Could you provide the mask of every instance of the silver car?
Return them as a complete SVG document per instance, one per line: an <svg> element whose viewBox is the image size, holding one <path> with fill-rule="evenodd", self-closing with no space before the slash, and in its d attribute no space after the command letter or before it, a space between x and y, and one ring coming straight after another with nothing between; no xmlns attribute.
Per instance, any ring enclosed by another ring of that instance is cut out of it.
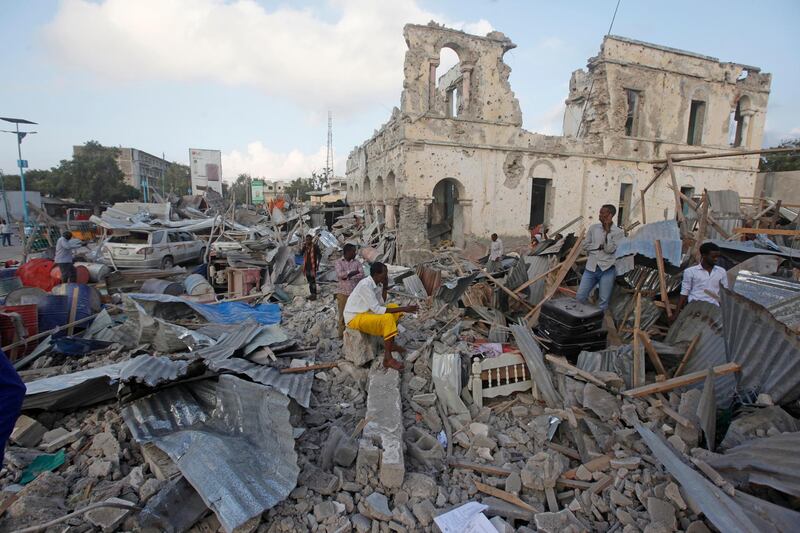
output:
<svg viewBox="0 0 800 533"><path fill-rule="evenodd" d="M174 229L151 231L131 231L118 235L114 235L103 245L102 252L104 258L118 268L135 268L146 269L155 268L168 269L177 264L201 260L205 255L205 241L199 239L190 232Z"/></svg>

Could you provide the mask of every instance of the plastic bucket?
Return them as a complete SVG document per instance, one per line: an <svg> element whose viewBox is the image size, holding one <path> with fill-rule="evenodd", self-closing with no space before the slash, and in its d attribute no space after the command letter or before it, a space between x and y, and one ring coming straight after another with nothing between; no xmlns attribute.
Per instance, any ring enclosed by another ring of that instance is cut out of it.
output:
<svg viewBox="0 0 800 533"><path fill-rule="evenodd" d="M208 282L205 277L199 274L190 274L184 281L184 285L187 294L194 296L200 296L208 294L214 294L214 289Z"/></svg>
<svg viewBox="0 0 800 533"><path fill-rule="evenodd" d="M148 279L142 284L141 291L142 293L155 294L165 294L174 296L178 296L184 293L184 286L180 283L158 279Z"/></svg>
<svg viewBox="0 0 800 533"><path fill-rule="evenodd" d="M90 280L90 275L89 271L85 266L79 265L74 266L76 273L76 282L79 284L87 284ZM58 284L62 282L61 271L58 266L54 266L50 272L50 276L55 284Z"/></svg>

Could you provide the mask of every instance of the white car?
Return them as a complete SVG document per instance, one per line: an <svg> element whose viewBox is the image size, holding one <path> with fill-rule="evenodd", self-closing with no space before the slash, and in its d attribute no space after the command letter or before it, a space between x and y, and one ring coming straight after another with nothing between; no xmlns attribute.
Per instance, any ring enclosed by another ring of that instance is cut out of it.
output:
<svg viewBox="0 0 800 533"><path fill-rule="evenodd" d="M204 240L200 240L190 232L174 229L151 231L130 231L123 234L111 236L103 246L102 253L104 258L118 268L135 268L146 269L155 268L168 269L177 264L189 262L202 261L206 250Z"/></svg>

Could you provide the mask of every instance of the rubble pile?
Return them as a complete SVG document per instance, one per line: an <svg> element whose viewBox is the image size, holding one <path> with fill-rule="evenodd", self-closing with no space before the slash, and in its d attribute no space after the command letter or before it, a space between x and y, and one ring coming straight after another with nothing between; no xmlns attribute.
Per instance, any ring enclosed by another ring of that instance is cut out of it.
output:
<svg viewBox="0 0 800 533"><path fill-rule="evenodd" d="M681 236L675 222L648 224L626 238L618 253L633 266L615 288L608 314L573 299L582 234L557 235L501 259L499 271L489 272L454 249L440 248L423 264L400 266L393 233L372 217L345 215L331 229L309 227L304 210L210 214L185 201L176 220L112 210L96 222L119 228L208 225L210 243L219 225L214 255L201 276L212 288L194 295L188 269L119 270L94 287L103 297L91 323L65 336L60 331L14 361L29 388L0 472L0 530L149 531L371 532L404 531L633 531L790 530L799 518L800 466L793 451L800 440L798 362L800 351L794 316L785 310L800 290L798 282L772 276L784 261L765 262L772 272L736 271L733 290L721 289L719 305L691 302L673 322L667 318L682 263ZM362 263L389 262L390 301L420 306L400 319L398 344L406 347L403 371L383 368L383 340L349 328L338 338L333 264L347 241L359 245ZM300 272L297 247L309 234L322 249L316 300ZM147 279L179 284L178 294L141 291ZM646 243L650 231L661 235L669 272ZM239 269L255 269L254 278L232 274ZM575 325L558 321L575 315Z"/></svg>

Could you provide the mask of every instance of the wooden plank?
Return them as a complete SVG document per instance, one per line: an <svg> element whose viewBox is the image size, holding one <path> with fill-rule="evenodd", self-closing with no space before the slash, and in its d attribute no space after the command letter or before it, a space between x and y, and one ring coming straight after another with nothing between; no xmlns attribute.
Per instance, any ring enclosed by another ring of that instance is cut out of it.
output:
<svg viewBox="0 0 800 533"><path fill-rule="evenodd" d="M570 251L566 259L561 263L561 267L558 272L554 285L547 290L541 302L525 316L525 320L529 323L534 322L538 319L538 314L544 304L555 294L572 267L582 249L583 242L585 237L585 230L583 230Z"/></svg>
<svg viewBox="0 0 800 533"><path fill-rule="evenodd" d="M641 292L637 291L636 298L634 318L633 341L633 370L632 383L634 388L644 384L644 362L640 337L641 313Z"/></svg>
<svg viewBox="0 0 800 533"><path fill-rule="evenodd" d="M672 312L666 284L666 278L661 240L655 240L655 246L656 258L659 280L659 287L661 299L665 306L667 317L671 319L672 316Z"/></svg>
<svg viewBox="0 0 800 533"><path fill-rule="evenodd" d="M527 281L513 291L518 294L527 288L531 285L541 280L554 271L559 269L561 266L561 262L545 272Z"/></svg>
<svg viewBox="0 0 800 533"><path fill-rule="evenodd" d="M448 463L450 467L455 468L467 469L491 475L500 476L507 476L513 473L513 471L508 469L503 468L490 465L486 465L464 461L460 461L452 459Z"/></svg>
<svg viewBox="0 0 800 533"><path fill-rule="evenodd" d="M581 461L581 457L579 453L571 448L548 441L545 443L547 447L564 455L573 459Z"/></svg>
<svg viewBox="0 0 800 533"><path fill-rule="evenodd" d="M601 380L589 372L581 369L569 363L565 358L556 356L551 354L546 354L545 356L546 360L552 364L559 366L567 370L569 374L580 377L603 388L606 387L606 383Z"/></svg>
<svg viewBox="0 0 800 533"><path fill-rule="evenodd" d="M561 476L556 481L557 485L560 485L571 488L585 490L590 489L593 483L576 480L568 478Z"/></svg>
<svg viewBox="0 0 800 533"><path fill-rule="evenodd" d="M646 216L645 195L645 190L641 190L640 192L641 198L640 205L641 203L641 210L642 222L643 224L647 224Z"/></svg>
<svg viewBox="0 0 800 533"><path fill-rule="evenodd" d="M640 330L638 332L646 351L658 374L666 377L667 373L657 352L653 346L648 334L644 331Z"/></svg>
<svg viewBox="0 0 800 533"><path fill-rule="evenodd" d="M612 315L609 311L604 314L604 324L608 332L607 338L609 346L621 346L624 344L620 336Z"/></svg>
<svg viewBox="0 0 800 533"><path fill-rule="evenodd" d="M673 378L680 376L692 355L703 333L698 333L692 340L687 348L687 350L674 373Z"/></svg>
<svg viewBox="0 0 800 533"><path fill-rule="evenodd" d="M723 228L720 225L711 215L707 215L706 219L720 234L724 239L730 239L730 234ZM690 198L686 197L682 192L678 191L681 198L688 204L691 209L697 213L699 213L699 208L695 202Z"/></svg>
<svg viewBox="0 0 800 533"><path fill-rule="evenodd" d="M73 335L75 318L76 316L78 302L79 296L79 286L74 286L71 294L72 298L71 306L68 317L68 323L73 324L68 327L68 335Z"/></svg>
<svg viewBox="0 0 800 533"><path fill-rule="evenodd" d="M681 192L676 179L673 163L671 156L667 156L667 166L672 184L674 195L676 214L679 224L683 230L685 224L685 218L681 203Z"/></svg>
<svg viewBox="0 0 800 533"><path fill-rule="evenodd" d="M658 399L656 402L661 409L670 417L680 424L688 428L694 427L694 424L687 418L672 409L666 399L661 393L656 395Z"/></svg>
<svg viewBox="0 0 800 533"><path fill-rule="evenodd" d="M751 228L738 227L733 229L735 234L759 234L770 235L793 236L800 236L800 230L783 229Z"/></svg>
<svg viewBox="0 0 800 533"><path fill-rule="evenodd" d="M694 372L683 376L675 377L665 381L646 385L624 391L623 395L636 398L661 392L665 392L680 387L700 382L704 380L708 374L707 369L702 371ZM741 370L741 366L736 363L727 363L713 368L715 375L725 375L737 372Z"/></svg>
<svg viewBox="0 0 800 533"><path fill-rule="evenodd" d="M605 470L609 467L611 458L609 455L602 455L591 460L583 464L584 467L591 472L594 472L600 470ZM570 480L575 478L578 468L574 468L564 473L561 477Z"/></svg>
<svg viewBox="0 0 800 533"><path fill-rule="evenodd" d="M545 493L549 511L555 513L559 511L558 499L557 498L553 487L545 487Z"/></svg>
<svg viewBox="0 0 800 533"><path fill-rule="evenodd" d="M707 231L708 219L708 212L709 204L707 194L707 190L704 189L702 199L701 198L702 209L700 216L697 236L693 251L693 256L698 263L701 261L699 249L705 239Z"/></svg>
<svg viewBox="0 0 800 533"><path fill-rule="evenodd" d="M536 509L522 500L517 496L509 492L477 481L473 481L476 487L479 491L490 495L517 506L532 513L537 513Z"/></svg>
<svg viewBox="0 0 800 533"><path fill-rule="evenodd" d="M593 483L589 490L590 493L597 494L606 488L611 485L615 478L615 476L605 475L601 479Z"/></svg>
<svg viewBox="0 0 800 533"><path fill-rule="evenodd" d="M517 301L521 303L529 309L534 309L531 305L514 292L509 289L498 280L491 275L486 268L481 268L483 274L487 276L493 283L506 293ZM474 263L477 267L478 265Z"/></svg>

